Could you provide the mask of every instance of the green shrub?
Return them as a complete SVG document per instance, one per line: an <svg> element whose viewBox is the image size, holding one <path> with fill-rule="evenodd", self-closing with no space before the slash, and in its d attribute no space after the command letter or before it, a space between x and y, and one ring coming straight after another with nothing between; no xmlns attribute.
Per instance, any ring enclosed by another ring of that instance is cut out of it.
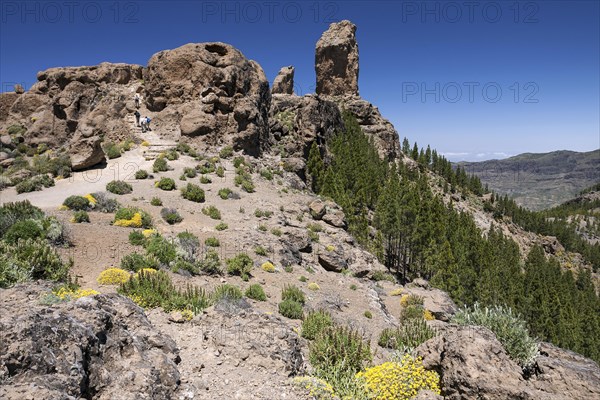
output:
<svg viewBox="0 0 600 400"><path fill-rule="evenodd" d="M35 155L33 158L31 167L29 169L36 174L50 174L54 177L62 176L63 177L67 177L71 176L71 163L70 158L67 154L63 154L56 157L52 157L48 155ZM37 150L39 154L42 151L46 144L41 144Z"/></svg>
<svg viewBox="0 0 600 400"><path fill-rule="evenodd" d="M105 192L97 192L92 194L96 202L94 209L96 211L107 213L111 213L116 211L120 206L119 202L116 200L108 197Z"/></svg>
<svg viewBox="0 0 600 400"><path fill-rule="evenodd" d="M319 223L311 223L307 224L307 229L311 232L316 232L314 233L322 232L323 228L322 227Z"/></svg>
<svg viewBox="0 0 600 400"><path fill-rule="evenodd" d="M145 308L149 308L162 307L166 313L175 310L189 310L197 314L210 305L210 298L203 289L188 285L185 290L178 289L172 282L168 274L162 271L152 272L143 271L119 286L118 292L123 295L129 297L139 305Z"/></svg>
<svg viewBox="0 0 600 400"><path fill-rule="evenodd" d="M163 204L162 200L161 199L157 197L153 197L151 200L151 205L156 206L162 206Z"/></svg>
<svg viewBox="0 0 600 400"><path fill-rule="evenodd" d="M239 168L241 165L245 164L245 160L243 156L237 156L236 158L235 156L233 163L235 168Z"/></svg>
<svg viewBox="0 0 600 400"><path fill-rule="evenodd" d="M212 206L202 208L202 212L203 214L208 216L213 219L221 219L221 214L219 210L214 206L210 205Z"/></svg>
<svg viewBox="0 0 600 400"><path fill-rule="evenodd" d="M18 136L22 135L27 132L27 128L19 124L15 124L10 126L7 128L7 133L12 136Z"/></svg>
<svg viewBox="0 0 600 400"><path fill-rule="evenodd" d="M219 247L220 245L220 240L215 237L209 237L204 242L206 246L211 247Z"/></svg>
<svg viewBox="0 0 600 400"><path fill-rule="evenodd" d="M73 215L71 221L77 223L88 223L91 221L87 212L83 210L79 210L81 211L76 211Z"/></svg>
<svg viewBox="0 0 600 400"><path fill-rule="evenodd" d="M281 295L282 300L290 300L295 301L303 305L305 304L305 297L303 292L297 286L288 284L283 287Z"/></svg>
<svg viewBox="0 0 600 400"><path fill-rule="evenodd" d="M273 178L273 174L271 170L269 169L263 169L260 171L260 175L264 178L268 180L272 180Z"/></svg>
<svg viewBox="0 0 600 400"><path fill-rule="evenodd" d="M221 300L239 300L243 298L243 294L240 289L236 286L229 284L223 284L216 287L212 295L212 298L215 303Z"/></svg>
<svg viewBox="0 0 600 400"><path fill-rule="evenodd" d="M188 200L199 203L205 201L205 194L204 190L197 185L189 183L185 187L181 189L182 197Z"/></svg>
<svg viewBox="0 0 600 400"><path fill-rule="evenodd" d="M160 172L164 172L168 170L168 165L167 160L163 157L158 157L153 163L153 172L156 173Z"/></svg>
<svg viewBox="0 0 600 400"><path fill-rule="evenodd" d="M223 159L225 159L231 157L233 154L233 150L232 146L225 146L219 153L219 157Z"/></svg>
<svg viewBox="0 0 600 400"><path fill-rule="evenodd" d="M144 244L146 239L142 232L138 230L133 230L133 231L129 233L128 239L130 244L138 246Z"/></svg>
<svg viewBox="0 0 600 400"><path fill-rule="evenodd" d="M363 315L368 319L372 319L372 313L368 310L366 310Z"/></svg>
<svg viewBox="0 0 600 400"><path fill-rule="evenodd" d="M259 218L263 217L270 218L273 214L273 212L271 211L266 210L256 209L254 213L255 217Z"/></svg>
<svg viewBox="0 0 600 400"><path fill-rule="evenodd" d="M19 240L35 239L40 238L45 238L45 233L42 224L40 220L27 219L28 220L24 220L18 221L12 225L4 235L4 240L8 243L14 244Z"/></svg>
<svg viewBox="0 0 600 400"><path fill-rule="evenodd" d="M176 189L176 185L175 181L171 178L163 177L154 185L157 187L161 189L166 191L170 191Z"/></svg>
<svg viewBox="0 0 600 400"><path fill-rule="evenodd" d="M226 223L222 222L215 226L215 229L218 231L223 231L227 229L228 229L228 225Z"/></svg>
<svg viewBox="0 0 600 400"><path fill-rule="evenodd" d="M511 308L502 306L482 307L476 302L472 308L464 308L458 311L452 318L451 322L460 325L477 325L485 327L491 330L502 344L510 357L518 363L524 368L530 367L534 362L538 352L539 345L538 341L530 336L526 323L519 315L513 312Z"/></svg>
<svg viewBox="0 0 600 400"><path fill-rule="evenodd" d="M118 180L113 180L106 185L106 189L107 191L118 195L122 195L131 193L133 190L132 186L126 182Z"/></svg>
<svg viewBox="0 0 600 400"><path fill-rule="evenodd" d="M44 218L44 214L41 209L32 205L28 200L12 203L6 203L0 207L0 238L4 235L12 225L19 221L30 219L35 220L39 220Z"/></svg>
<svg viewBox="0 0 600 400"><path fill-rule="evenodd" d="M253 183L252 182L248 180L244 180L241 184L242 189L248 193L252 193L255 191L255 187Z"/></svg>
<svg viewBox="0 0 600 400"><path fill-rule="evenodd" d="M187 178L194 178L197 176L197 172L195 168L191 168L187 167L185 168L184 169L184 176Z"/></svg>
<svg viewBox="0 0 600 400"><path fill-rule="evenodd" d="M146 170L139 169L141 170L136 171L135 175L135 179L141 180L146 179L150 176Z"/></svg>
<svg viewBox="0 0 600 400"><path fill-rule="evenodd" d="M223 178L225 175L225 171L223 167L221 166L219 166L216 170L216 175L219 177Z"/></svg>
<svg viewBox="0 0 600 400"><path fill-rule="evenodd" d="M384 281L389 281L395 284L395 280L393 275L392 274L380 271L375 271L372 276L372 280L377 281L375 282Z"/></svg>
<svg viewBox="0 0 600 400"><path fill-rule="evenodd" d="M309 359L311 364L316 370L325 372L338 368L342 368L344 372L356 373L362 370L364 366L371 362L372 358L369 344L364 341L358 332L349 328L335 325L323 329L309 347Z"/></svg>
<svg viewBox="0 0 600 400"><path fill-rule="evenodd" d="M212 250L207 251L203 260L199 261L198 265L200 270L206 274L211 275L218 275L222 274L221 264L218 253Z"/></svg>
<svg viewBox="0 0 600 400"><path fill-rule="evenodd" d="M64 263L57 251L48 244L44 239L37 238L19 240L14 244L4 241L0 241L0 287L8 287L16 283L26 281L32 279L42 279L56 281L64 281L67 277L69 269L72 265L72 260L68 263Z"/></svg>
<svg viewBox="0 0 600 400"><path fill-rule="evenodd" d="M225 200L229 198L232 193L233 193L231 189L227 188L223 188L219 190L218 194L221 199Z"/></svg>
<svg viewBox="0 0 600 400"><path fill-rule="evenodd" d="M309 340L313 340L325 329L333 325L333 320L330 314L323 310L316 310L308 313L305 317L303 321L302 326L301 336Z"/></svg>
<svg viewBox="0 0 600 400"><path fill-rule="evenodd" d="M68 209L77 211L84 210L88 210L90 207L90 202L88 198L81 196L77 196L73 195L68 197L63 201L63 205L67 207Z"/></svg>
<svg viewBox="0 0 600 400"><path fill-rule="evenodd" d="M268 227L267 226L263 224L259 224L258 229L258 230L262 232L266 232L268 229Z"/></svg>
<svg viewBox="0 0 600 400"><path fill-rule="evenodd" d="M302 304L292 300L285 300L280 302L278 306L279 313L284 316L291 319L303 319L303 309Z"/></svg>
<svg viewBox="0 0 600 400"><path fill-rule="evenodd" d="M17 193L25 193L42 190L44 188L51 187L55 185L54 181L50 176L43 174L45 175L38 175L22 181L15 186Z"/></svg>
<svg viewBox="0 0 600 400"><path fill-rule="evenodd" d="M227 273L231 275L236 275L241 277L243 281L248 281L250 276L250 272L253 266L253 261L248 255L244 253L240 253L234 257L226 260L227 268Z"/></svg>
<svg viewBox="0 0 600 400"><path fill-rule="evenodd" d="M177 256L176 247L172 241L166 239L161 236L156 235L151 237L147 239L146 244L146 250L147 254L155 257L161 264L166 265L175 260L176 256Z"/></svg>
<svg viewBox="0 0 600 400"><path fill-rule="evenodd" d="M197 263L181 258L177 258L173 264L172 265L171 270L175 273L180 273L181 270L186 271L193 275L195 275L199 274L199 268L197 264Z"/></svg>
<svg viewBox="0 0 600 400"><path fill-rule="evenodd" d="M203 184L208 184L212 183L212 180L208 177L204 175L200 177L200 183Z"/></svg>
<svg viewBox="0 0 600 400"><path fill-rule="evenodd" d="M351 290L356 291L357 289L357 285L355 284L351 284L350 287Z"/></svg>
<svg viewBox="0 0 600 400"><path fill-rule="evenodd" d="M421 319L412 319L407 321L397 328L387 328L382 331L378 340L378 344L382 347L403 351L414 349L426 341L436 336L436 331L428 327L427 322L423 319L421 314Z"/></svg>
<svg viewBox="0 0 600 400"><path fill-rule="evenodd" d="M266 249L259 245L260 246L256 246L254 250L255 252L255 254L262 256L267 256L268 253Z"/></svg>
<svg viewBox="0 0 600 400"><path fill-rule="evenodd" d="M271 228L271 233L276 236L279 237L283 236L282 235L282 233L281 229L277 228L273 228L272 230Z"/></svg>
<svg viewBox="0 0 600 400"><path fill-rule="evenodd" d="M163 208L160 213L162 218L169 224L172 225L180 222L184 219L183 218L176 209L172 208Z"/></svg>
<svg viewBox="0 0 600 400"><path fill-rule="evenodd" d="M299 281L304 283L308 281L308 279L304 276L300 276L299 279Z"/></svg>
<svg viewBox="0 0 600 400"><path fill-rule="evenodd" d="M164 157L170 161L173 161L178 159L179 157L179 155L176 149L170 149L164 153Z"/></svg>
<svg viewBox="0 0 600 400"><path fill-rule="evenodd" d="M151 256L143 255L136 253L132 253L124 256L121 261L120 265L122 269L137 272L142 269L150 268L158 270L160 266L159 261L155 258Z"/></svg>
<svg viewBox="0 0 600 400"><path fill-rule="evenodd" d="M105 153L109 160L110 159L114 159L120 157L121 157L122 150L120 146L118 144L111 142L107 142L103 147Z"/></svg>
<svg viewBox="0 0 600 400"><path fill-rule="evenodd" d="M251 299L258 301L266 301L267 299L266 295L261 285L259 284L253 284L249 286L245 292L245 296Z"/></svg>
<svg viewBox="0 0 600 400"><path fill-rule="evenodd" d="M187 260L191 262L195 262L196 258L196 254L200 246L200 242L198 237L192 233L187 231L178 233L176 238L174 242L177 248L177 254Z"/></svg>

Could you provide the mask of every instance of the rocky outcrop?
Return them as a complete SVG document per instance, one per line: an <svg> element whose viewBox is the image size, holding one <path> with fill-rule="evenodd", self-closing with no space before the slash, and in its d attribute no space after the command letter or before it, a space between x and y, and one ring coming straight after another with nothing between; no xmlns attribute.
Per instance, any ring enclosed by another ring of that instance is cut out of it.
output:
<svg viewBox="0 0 600 400"><path fill-rule="evenodd" d="M358 95L358 79L359 69L358 46L355 36L356 26L349 21L345 20L338 23L332 23L327 31L323 33L316 46L315 66L317 79L316 93L323 95L336 96L348 94L353 95Z"/></svg>
<svg viewBox="0 0 600 400"><path fill-rule="evenodd" d="M437 320L448 321L458 310L458 308L454 302L447 293L441 290L433 288L424 288L415 286L407 285L403 292L405 294L418 296L423 298L424 302L423 305L425 309L430 311Z"/></svg>
<svg viewBox="0 0 600 400"><path fill-rule="evenodd" d="M339 228L346 228L346 223L345 216L341 208L337 204L332 201L323 201L319 199L312 202L309 206L310 213L313 218L317 220L321 220L332 226Z"/></svg>
<svg viewBox="0 0 600 400"><path fill-rule="evenodd" d="M294 74L295 70L293 66L282 67L273 82L272 94L287 94L292 95L294 92Z"/></svg>
<svg viewBox="0 0 600 400"><path fill-rule="evenodd" d="M35 283L15 287L11 289L0 290L0 296L3 300L0 305L0 398L11 400L34 398L45 399L140 399L171 398L179 385L179 373L176 365L179 361L178 351L173 340L157 332L144 315L144 311L129 300L118 295L99 295L47 306L40 300L44 294L49 292L50 285Z"/></svg>
<svg viewBox="0 0 600 400"><path fill-rule="evenodd" d="M483 399L495 400L513 399L534 400L585 399L597 398L600 393L600 369L596 363L577 354L543 343L540 348L541 354L536 360L537 364L534 368L538 372L525 380L521 367L508 356L503 347L492 332L483 327L446 325L442 330L441 334L419 346L415 352L422 357L425 368L434 370L440 374L442 393L445 399Z"/></svg>
<svg viewBox="0 0 600 400"><path fill-rule="evenodd" d="M269 84L262 69L256 62L246 59L240 51L228 44L215 42L211 43L188 44L172 50L161 51L151 57L144 75L147 108L158 113L157 120L165 119L170 124L179 125L183 140L192 143L202 142L211 145L232 145L237 150L243 150L250 155L258 155L268 142L268 113L270 102Z"/></svg>
<svg viewBox="0 0 600 400"><path fill-rule="evenodd" d="M50 148L66 147L74 151L72 162L75 169L87 168L103 160L103 153L97 144L103 137L107 140L118 141L130 136L129 128L122 118L129 112L127 105L130 95L127 85L134 83L142 78L142 66L136 65L103 63L96 66L53 68L37 73L38 82L33 85L29 91L22 94L2 95L0 101L2 108L0 115L0 128L16 125L22 125L27 133L24 137L27 145L47 144Z"/></svg>
<svg viewBox="0 0 600 400"><path fill-rule="evenodd" d="M326 151L325 143L333 136L336 131L343 129L343 124L340 111L335 103L313 95L308 95L301 97L290 95L273 95L269 116L269 128L271 135L271 148L283 156L286 170L296 172L304 181L306 178L305 165L312 143L315 142L322 147L323 151Z"/></svg>

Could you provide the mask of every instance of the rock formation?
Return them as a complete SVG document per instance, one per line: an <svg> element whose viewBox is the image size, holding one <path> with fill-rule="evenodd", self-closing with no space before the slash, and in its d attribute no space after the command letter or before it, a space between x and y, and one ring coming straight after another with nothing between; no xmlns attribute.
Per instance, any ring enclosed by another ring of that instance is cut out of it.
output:
<svg viewBox="0 0 600 400"><path fill-rule="evenodd" d="M159 333L149 322L142 309L129 300L118 295L98 295L51 306L41 305L40 296L51 288L47 284L34 283L0 290L2 301L0 305L0 382L11 382L0 386L0 398L10 400L35 398L44 399L77 399L81 398L110 399L171 398L179 385L179 373L176 365L179 361L178 351L172 339Z"/></svg>
<svg viewBox="0 0 600 400"><path fill-rule="evenodd" d="M537 364L533 369L538 371L526 380L521 367L508 356L503 347L492 332L483 327L447 325L440 335L426 342L417 348L417 354L423 358L425 368L434 370L440 374L443 390L442 394L445 399L478 399L483 398L491 400L517 399L530 400L587 399L596 398L600 395L600 369L596 363L577 354L543 343L541 347L541 355L536 360Z"/></svg>
<svg viewBox="0 0 600 400"><path fill-rule="evenodd" d="M273 94L288 94L290 95L294 93L294 74L295 70L293 66L289 66L281 68L276 78L274 79L272 91Z"/></svg>
<svg viewBox="0 0 600 400"><path fill-rule="evenodd" d="M321 37L317 43L316 48L315 65L317 80L316 93L320 95L338 96L341 95L358 95L358 79L359 69L358 46L355 36L356 26L349 21L345 20L338 23L332 23L329 28Z"/></svg>
<svg viewBox="0 0 600 400"><path fill-rule="evenodd" d="M69 148L72 158L73 169L84 169L104 160L104 154L99 144L102 139L119 140L129 136L129 128L122 119L128 112L126 101L130 100L125 85L142 78L142 67L137 65L103 63L97 66L80 67L52 68L38 73L37 77L38 81L28 92L18 95L12 93L2 94L0 101L2 108L0 115L0 128L15 125L22 125L27 130L26 143L30 145L37 145L44 143L53 148L60 147Z"/></svg>
<svg viewBox="0 0 600 400"><path fill-rule="evenodd" d="M261 147L268 142L268 112L270 101L269 84L262 69L256 62L246 59L241 52L230 45L222 43L202 43L198 44L188 44L172 50L161 51L150 58L144 76L147 108L160 114L156 118L164 124L179 125L183 139L192 143L201 142L211 145L231 144L237 150L243 150L252 155L258 155L261 151Z"/></svg>

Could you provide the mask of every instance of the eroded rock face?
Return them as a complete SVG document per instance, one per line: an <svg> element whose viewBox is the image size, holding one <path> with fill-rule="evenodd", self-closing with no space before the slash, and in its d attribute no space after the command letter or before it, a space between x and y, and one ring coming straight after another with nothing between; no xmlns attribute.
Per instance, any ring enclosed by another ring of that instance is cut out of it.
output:
<svg viewBox="0 0 600 400"><path fill-rule="evenodd" d="M349 21L345 20L338 23L332 23L329 28L321 37L317 43L316 49L315 66L317 79L316 94L335 96L348 94L353 95L358 95L358 79L359 69L358 46L355 36L356 26Z"/></svg>
<svg viewBox="0 0 600 400"><path fill-rule="evenodd" d="M240 51L227 44L216 42L210 43L188 44L175 49L162 51L152 56L144 73L147 106L151 111L160 112L157 118L161 119L161 114L169 114L171 123L179 125L182 137L189 142L202 142L212 145L233 145L236 150L243 150L252 155L258 155L268 142L268 113L270 102L269 84L262 69L256 62L246 59Z"/></svg>
<svg viewBox="0 0 600 400"><path fill-rule="evenodd" d="M273 94L288 94L290 95L294 93L294 74L295 70L293 66L289 66L281 68L276 78L274 79L272 91Z"/></svg>
<svg viewBox="0 0 600 400"><path fill-rule="evenodd" d="M598 398L600 394L600 369L596 363L577 354L545 343L540 344L540 356L537 357L533 375L525 379L521 367L507 355L503 347L492 332L485 328L473 326L461 327L454 325L445 325L438 336L424 343L416 349L417 355L422 357L425 368L435 370L441 377L442 396L446 399L498 399L549 400L582 399Z"/></svg>
<svg viewBox="0 0 600 400"><path fill-rule="evenodd" d="M50 290L49 284L32 283L0 291L3 300L0 305L0 399L15 399L36 398L43 399L76 399L80 398L109 399L170 399L179 385L179 373L176 365L179 361L178 351L172 339L157 332L144 315L144 311L129 300L118 295L99 295L50 306L40 304L40 295Z"/></svg>
<svg viewBox="0 0 600 400"><path fill-rule="evenodd" d="M101 161L104 155L99 147L89 145L91 136L97 136L96 142L102 136L109 140L118 141L130 136L129 128L122 118L127 114L127 103L131 94L126 86L142 79L142 67L138 65L103 63L96 66L53 68L38 73L37 77L38 81L29 91L22 94L10 96L3 95L1 99L0 129L13 125L21 125L27 129L26 143L30 145L45 144L52 148L63 147L71 148L75 152L72 162L75 169L87 168Z"/></svg>

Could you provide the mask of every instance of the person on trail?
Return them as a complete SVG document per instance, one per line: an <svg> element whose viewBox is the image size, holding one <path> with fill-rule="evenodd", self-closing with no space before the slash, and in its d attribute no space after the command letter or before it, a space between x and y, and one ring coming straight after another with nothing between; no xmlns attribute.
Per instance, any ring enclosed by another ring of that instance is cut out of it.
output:
<svg viewBox="0 0 600 400"><path fill-rule="evenodd" d="M151 129L150 126L151 119L150 118L146 116L145 118L146 120L146 129L149 131L153 130Z"/></svg>
<svg viewBox="0 0 600 400"><path fill-rule="evenodd" d="M139 127L140 125L140 114L138 110L136 110L134 114L135 115L136 125L137 126Z"/></svg>
<svg viewBox="0 0 600 400"><path fill-rule="evenodd" d="M140 122L142 130L142 133L145 133L147 129L147 117L144 116L141 120Z"/></svg>
<svg viewBox="0 0 600 400"><path fill-rule="evenodd" d="M134 95L134 99L135 107L139 109L140 105L140 97L139 93L137 93Z"/></svg>

